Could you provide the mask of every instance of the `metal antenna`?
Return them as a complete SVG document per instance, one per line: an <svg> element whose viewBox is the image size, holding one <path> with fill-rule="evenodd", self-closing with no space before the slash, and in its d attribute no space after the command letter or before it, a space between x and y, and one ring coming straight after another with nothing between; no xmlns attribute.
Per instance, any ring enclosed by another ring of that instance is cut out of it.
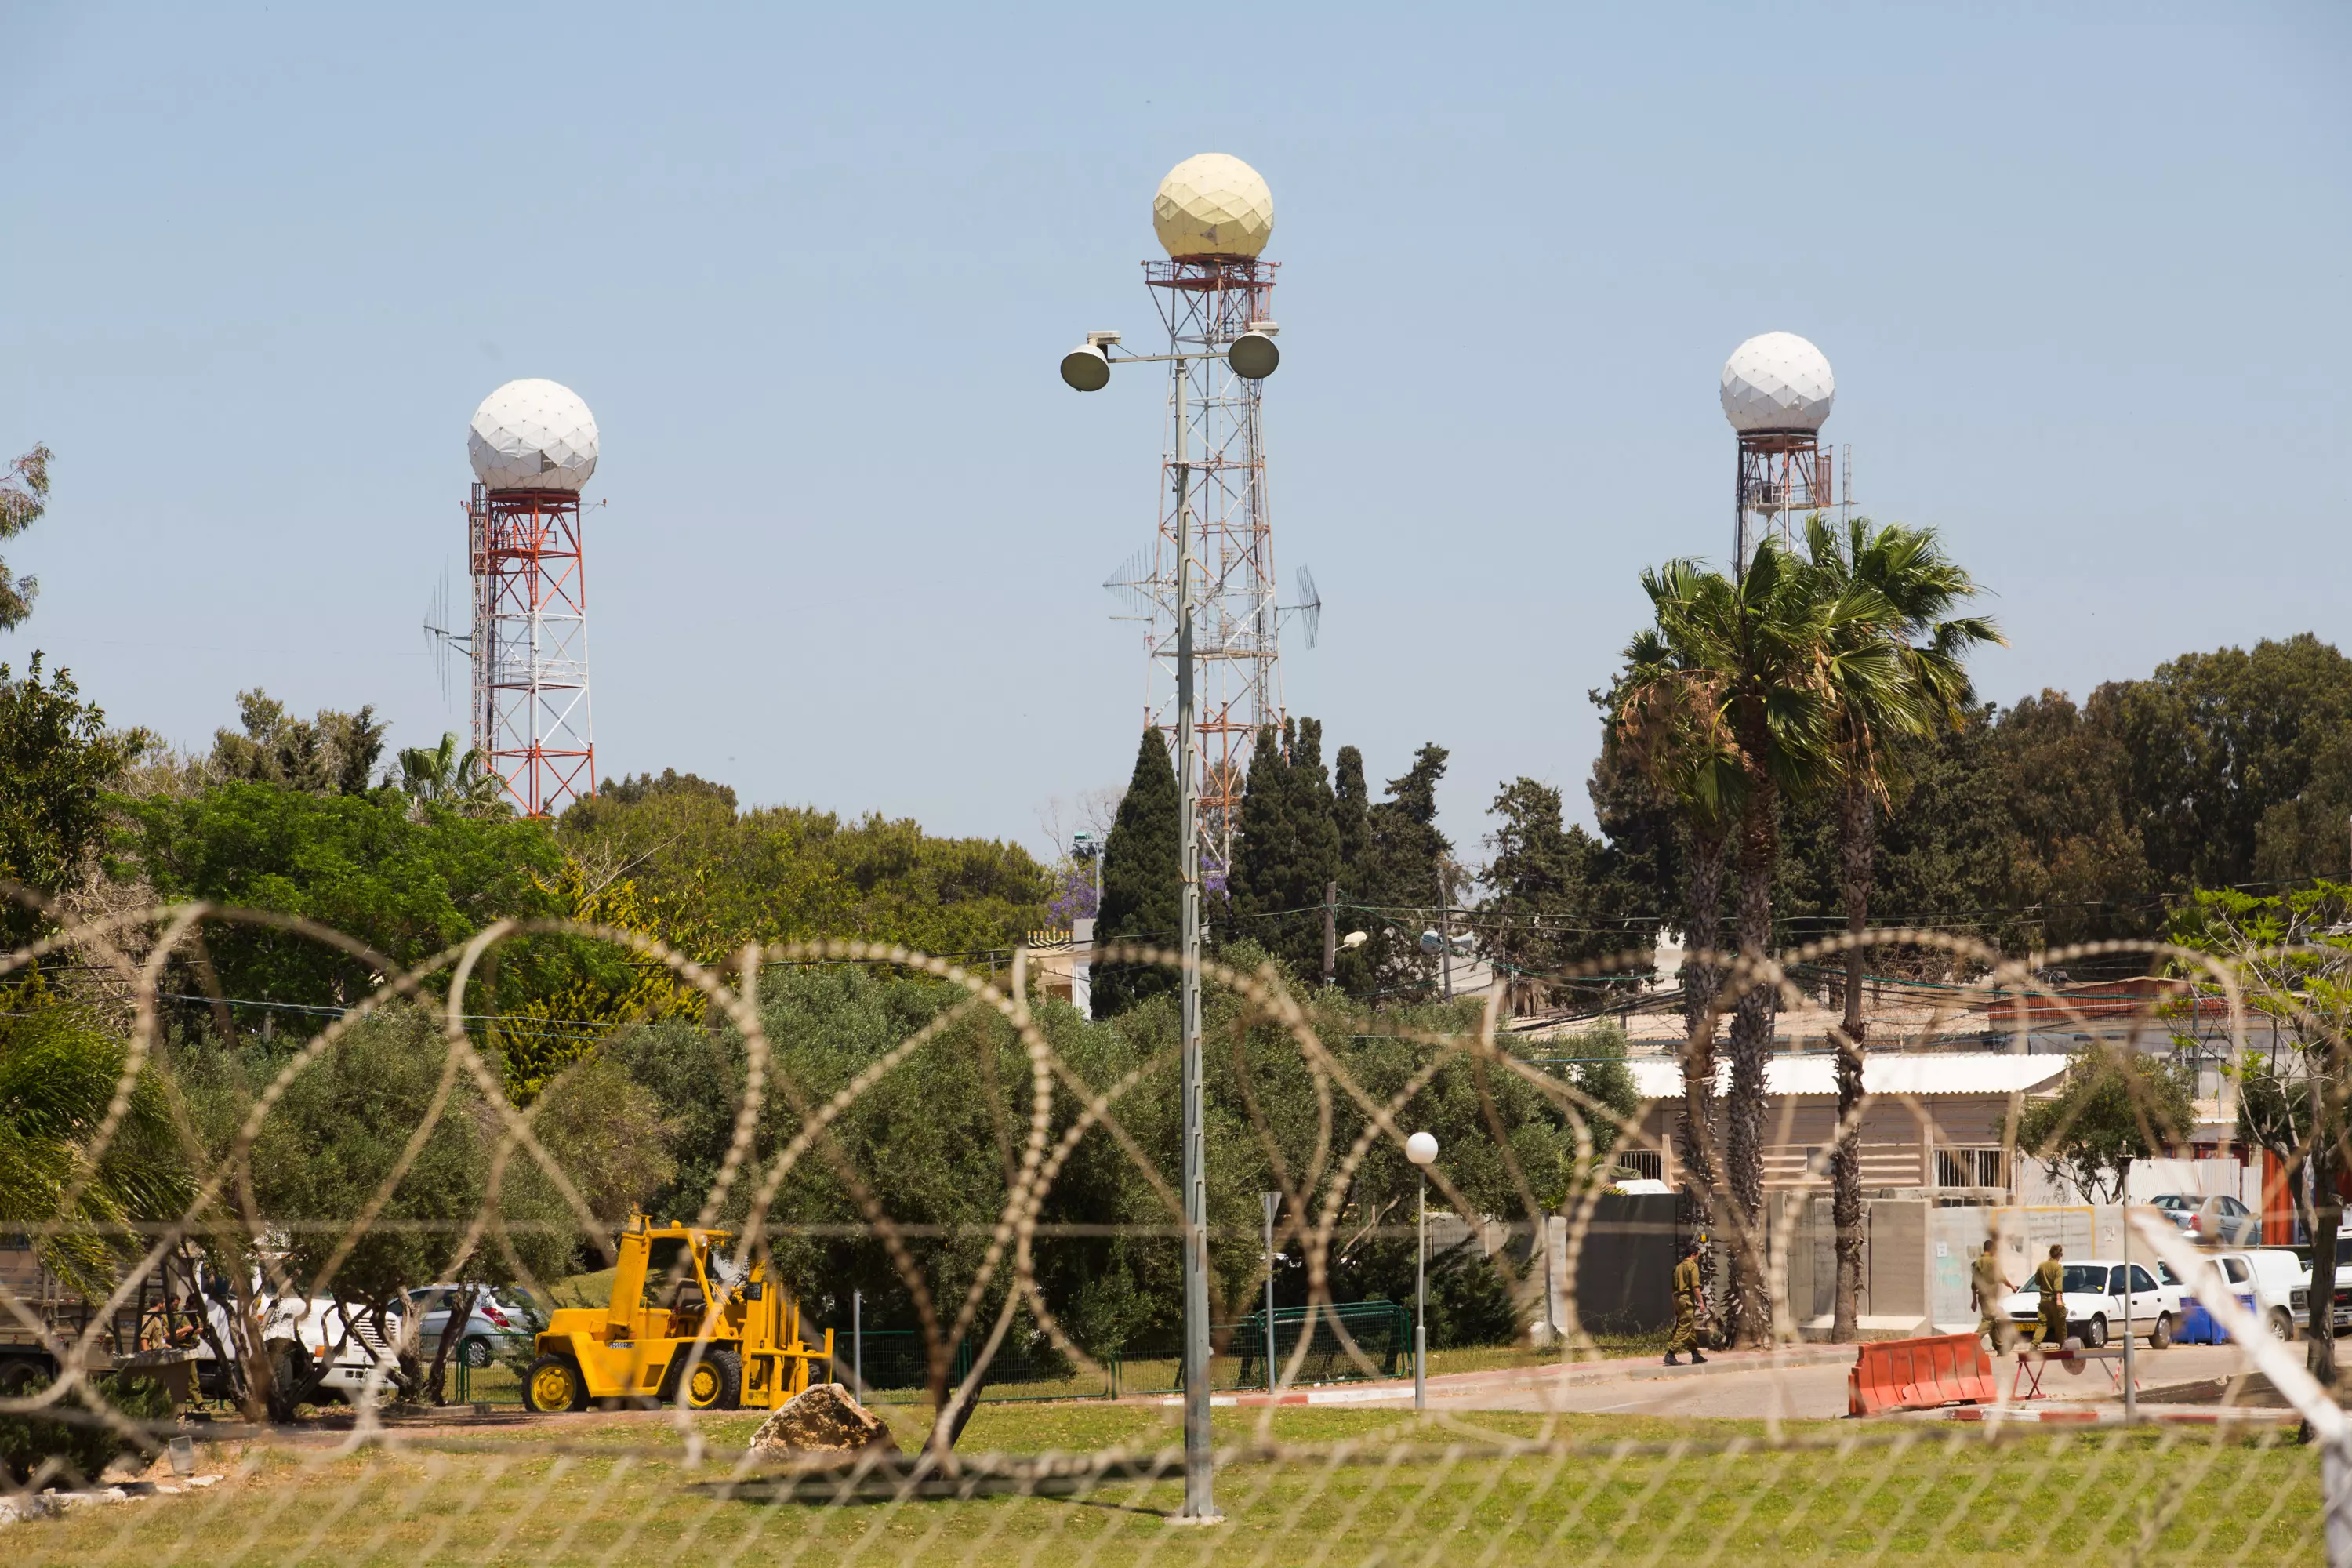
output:
<svg viewBox="0 0 2352 1568"><path fill-rule="evenodd" d="M450 654L453 647L464 652L470 661L471 639L469 635L459 634L448 629L448 575L445 564L440 581L429 604L423 628L435 666L444 708L450 698Z"/></svg>
<svg viewBox="0 0 2352 1568"><path fill-rule="evenodd" d="M1115 597L1128 613L1112 618L1150 621L1160 602L1152 590L1158 579L1151 548L1146 547L1136 552L1104 582L1102 586Z"/></svg>
<svg viewBox="0 0 2352 1568"><path fill-rule="evenodd" d="M1302 564L1296 573L1298 603L1279 608L1279 615L1286 618L1294 615L1299 617L1307 647L1311 650L1318 647L1319 637L1319 620L1323 606L1317 585L1309 570Z"/></svg>

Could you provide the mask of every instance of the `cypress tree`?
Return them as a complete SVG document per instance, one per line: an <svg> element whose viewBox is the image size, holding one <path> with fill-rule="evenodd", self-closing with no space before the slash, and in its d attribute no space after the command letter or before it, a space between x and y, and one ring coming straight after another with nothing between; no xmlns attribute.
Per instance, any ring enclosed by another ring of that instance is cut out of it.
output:
<svg viewBox="0 0 2352 1568"><path fill-rule="evenodd" d="M1359 900L1389 912L1366 926L1372 938L1364 950L1380 985L1388 991L1427 983L1434 976L1438 965L1418 950L1419 921L1434 916L1441 870L1451 852L1451 844L1435 826L1435 787L1444 775L1449 752L1432 742L1420 749L1408 773L1389 782L1386 796L1365 814L1365 848L1353 867Z"/></svg>
<svg viewBox="0 0 2352 1568"><path fill-rule="evenodd" d="M1369 795L1360 750L1353 745L1340 747L1335 755L1335 781L1330 812L1336 859L1335 878L1339 882L1341 904L1369 902L1366 892ZM1366 949L1342 949L1337 958L1336 983L1351 996L1369 1000L1374 990L1373 973ZM1360 911L1342 909L1338 917L1339 937L1358 928L1369 931L1379 929L1376 918Z"/></svg>
<svg viewBox="0 0 2352 1568"><path fill-rule="evenodd" d="M1244 784L1233 862L1227 889L1240 932L1264 943L1268 942L1262 917L1268 911L1285 908L1280 898L1291 879L1289 864L1294 853L1294 832L1288 818L1290 800L1288 768L1275 730L1269 726L1260 728Z"/></svg>
<svg viewBox="0 0 2352 1568"><path fill-rule="evenodd" d="M1367 841L1367 816L1370 802L1360 751L1355 746L1342 746L1337 753L1333 816L1342 882L1349 882L1362 859Z"/></svg>
<svg viewBox="0 0 2352 1568"><path fill-rule="evenodd" d="M1105 846L1101 905L1097 929L1098 941L1126 940L1172 949L1179 945L1181 913L1181 833L1178 782L1166 743L1155 729L1144 729L1135 767ZM1176 970L1165 964L1095 964L1092 982L1093 1013L1097 1020L1110 1017L1151 995L1175 989Z"/></svg>

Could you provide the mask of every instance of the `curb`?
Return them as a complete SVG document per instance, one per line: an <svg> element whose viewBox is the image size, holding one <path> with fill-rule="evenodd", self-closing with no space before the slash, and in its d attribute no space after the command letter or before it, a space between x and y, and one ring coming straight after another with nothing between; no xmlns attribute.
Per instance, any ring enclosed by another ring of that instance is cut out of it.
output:
<svg viewBox="0 0 2352 1568"><path fill-rule="evenodd" d="M1466 1393L1492 1387L1570 1386L1612 1381L1646 1382L1848 1364L1855 1358L1857 1347L1802 1345L1778 1351L1720 1352L1700 1365L1665 1366L1656 1360L1627 1357L1595 1361L1550 1363L1433 1375L1426 1380L1429 1394ZM1413 1384L1406 1379L1342 1384L1267 1393L1213 1392L1212 1407L1254 1407L1375 1403L1411 1397ZM1182 1394L1147 1396L1138 1402L1170 1406L1182 1405Z"/></svg>

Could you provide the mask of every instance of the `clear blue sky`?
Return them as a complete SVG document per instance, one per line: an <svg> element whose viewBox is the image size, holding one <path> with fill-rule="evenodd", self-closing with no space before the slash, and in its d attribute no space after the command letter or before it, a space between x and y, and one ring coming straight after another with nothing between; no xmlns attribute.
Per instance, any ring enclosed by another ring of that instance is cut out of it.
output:
<svg viewBox="0 0 2352 1568"><path fill-rule="evenodd" d="M1149 198L1169 165L1206 149L1249 159L1275 189L1285 363L1267 396L1278 560L1312 565L1328 603L1321 647L1286 656L1290 704L1365 750L1377 788L1426 739L1454 748L1444 824L1473 856L1497 783L1523 773L1581 792L1598 731L1587 698L1643 614L1635 573L1671 555L1723 552L1733 455L1715 378L1742 337L1784 328L1821 344L1840 382L1829 438L1853 446L1857 495L1874 515L1937 525L1988 584L2014 643L1979 666L1992 697L2141 674L2172 653L2306 629L2344 641L2352 505L2352 21L2339 5L1329 8L1199 14L1132 8L10 7L1 12L0 448L56 448L54 510L6 559L44 580L38 612L0 658L47 648L121 721L200 748L255 684L302 709L374 702L412 745L462 723L462 678L446 702L417 627L445 571L462 605L466 418L499 381L543 374L577 388L604 426L590 572L596 741L605 773L676 765L734 783L746 800L915 816L932 829L1036 839L1042 803L1124 780L1141 710L1140 655L1097 584L1148 537L1154 511L1161 389L1140 371L1082 398L1055 378L1056 357L1087 327L1148 336Z"/></svg>

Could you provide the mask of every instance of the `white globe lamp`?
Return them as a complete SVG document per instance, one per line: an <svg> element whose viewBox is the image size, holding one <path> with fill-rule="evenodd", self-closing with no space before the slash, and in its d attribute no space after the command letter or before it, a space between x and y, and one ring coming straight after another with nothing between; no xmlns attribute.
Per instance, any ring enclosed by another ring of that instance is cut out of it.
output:
<svg viewBox="0 0 2352 1568"><path fill-rule="evenodd" d="M1438 1142L1433 1135L1424 1131L1412 1133L1406 1141L1405 1150L1408 1160L1416 1166L1424 1168L1434 1163L1439 1152Z"/></svg>
<svg viewBox="0 0 2352 1568"><path fill-rule="evenodd" d="M1813 343L1791 332L1773 331L1750 338L1737 347L1721 373L1720 402L1727 421L1739 432L1817 432L1832 413L1836 384L1828 360Z"/></svg>
<svg viewBox="0 0 2352 1568"><path fill-rule="evenodd" d="M595 470L600 438L594 416L583 400L568 387L550 380L530 378L510 381L493 391L476 410L469 426L468 455L476 477L488 490L580 492Z"/></svg>

